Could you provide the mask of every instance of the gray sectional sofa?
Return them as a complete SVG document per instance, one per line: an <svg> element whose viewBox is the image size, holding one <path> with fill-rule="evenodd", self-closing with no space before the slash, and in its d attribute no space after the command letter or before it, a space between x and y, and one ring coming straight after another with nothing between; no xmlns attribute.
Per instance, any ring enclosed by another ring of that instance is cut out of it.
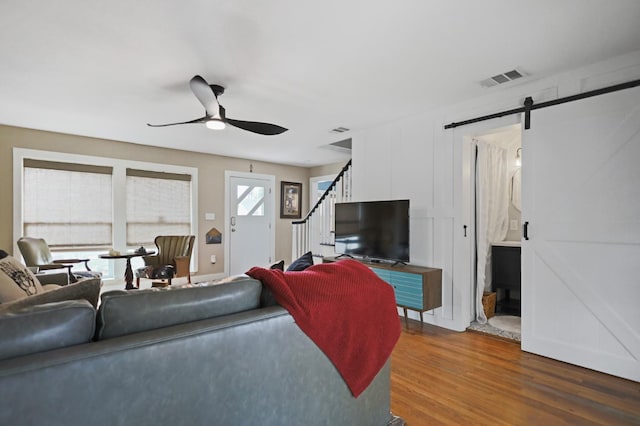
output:
<svg viewBox="0 0 640 426"><path fill-rule="evenodd" d="M0 424L17 425L368 425L401 424L390 413L390 369L389 360L365 391L355 399L332 363L298 327L285 309L268 301L260 282L247 277L228 283L179 288L107 292L97 310L87 300L73 300L21 308L0 314Z"/></svg>

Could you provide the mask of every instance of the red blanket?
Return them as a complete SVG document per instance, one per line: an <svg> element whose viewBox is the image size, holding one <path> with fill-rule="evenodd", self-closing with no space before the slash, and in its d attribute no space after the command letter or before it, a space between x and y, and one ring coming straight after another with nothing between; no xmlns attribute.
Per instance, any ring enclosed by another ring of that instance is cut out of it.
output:
<svg viewBox="0 0 640 426"><path fill-rule="evenodd" d="M392 287L381 279L367 267L354 260L347 259L328 264L318 264L299 272L285 272L255 267L246 274L259 280L272 291L277 302L288 310L304 333L323 351L336 367L355 397L365 390L388 359L399 337L401 328Z"/></svg>

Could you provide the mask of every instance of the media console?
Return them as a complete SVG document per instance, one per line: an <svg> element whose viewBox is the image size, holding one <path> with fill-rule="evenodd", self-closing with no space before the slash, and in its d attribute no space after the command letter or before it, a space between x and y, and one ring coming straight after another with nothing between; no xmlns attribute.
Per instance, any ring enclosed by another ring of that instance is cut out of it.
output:
<svg viewBox="0 0 640 426"><path fill-rule="evenodd" d="M397 305L403 309L405 318L407 318L407 310L412 310L420 313L420 320L423 321L423 312L442 306L442 270L437 268L423 267L419 266L398 264L394 265L382 263L375 263L366 261L359 259L355 259L367 266L383 280L391 285L394 289ZM323 263L330 263L340 260L335 257L323 257Z"/></svg>

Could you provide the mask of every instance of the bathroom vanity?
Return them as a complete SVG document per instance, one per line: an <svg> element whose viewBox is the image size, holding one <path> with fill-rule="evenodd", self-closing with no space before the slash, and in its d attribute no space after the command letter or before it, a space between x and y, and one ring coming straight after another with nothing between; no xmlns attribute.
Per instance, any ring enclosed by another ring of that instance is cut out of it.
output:
<svg viewBox="0 0 640 426"><path fill-rule="evenodd" d="M520 298L521 290L521 246L520 241L500 241L492 244L492 254L491 258L492 268L492 291L497 292L497 297L496 312L516 315L520 316L521 308Z"/></svg>

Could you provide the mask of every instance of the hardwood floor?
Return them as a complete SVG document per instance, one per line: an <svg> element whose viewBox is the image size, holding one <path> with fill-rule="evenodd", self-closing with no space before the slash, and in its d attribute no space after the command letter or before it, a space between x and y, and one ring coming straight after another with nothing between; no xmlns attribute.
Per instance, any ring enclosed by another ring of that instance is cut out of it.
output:
<svg viewBox="0 0 640 426"><path fill-rule="evenodd" d="M459 425L519 425L594 424L609 425L640 424L640 383L622 379L521 351L518 343L469 332L460 333L410 320L406 326L403 319L403 332L392 356L391 387L391 405L393 414L400 416L411 426L446 424Z"/></svg>

